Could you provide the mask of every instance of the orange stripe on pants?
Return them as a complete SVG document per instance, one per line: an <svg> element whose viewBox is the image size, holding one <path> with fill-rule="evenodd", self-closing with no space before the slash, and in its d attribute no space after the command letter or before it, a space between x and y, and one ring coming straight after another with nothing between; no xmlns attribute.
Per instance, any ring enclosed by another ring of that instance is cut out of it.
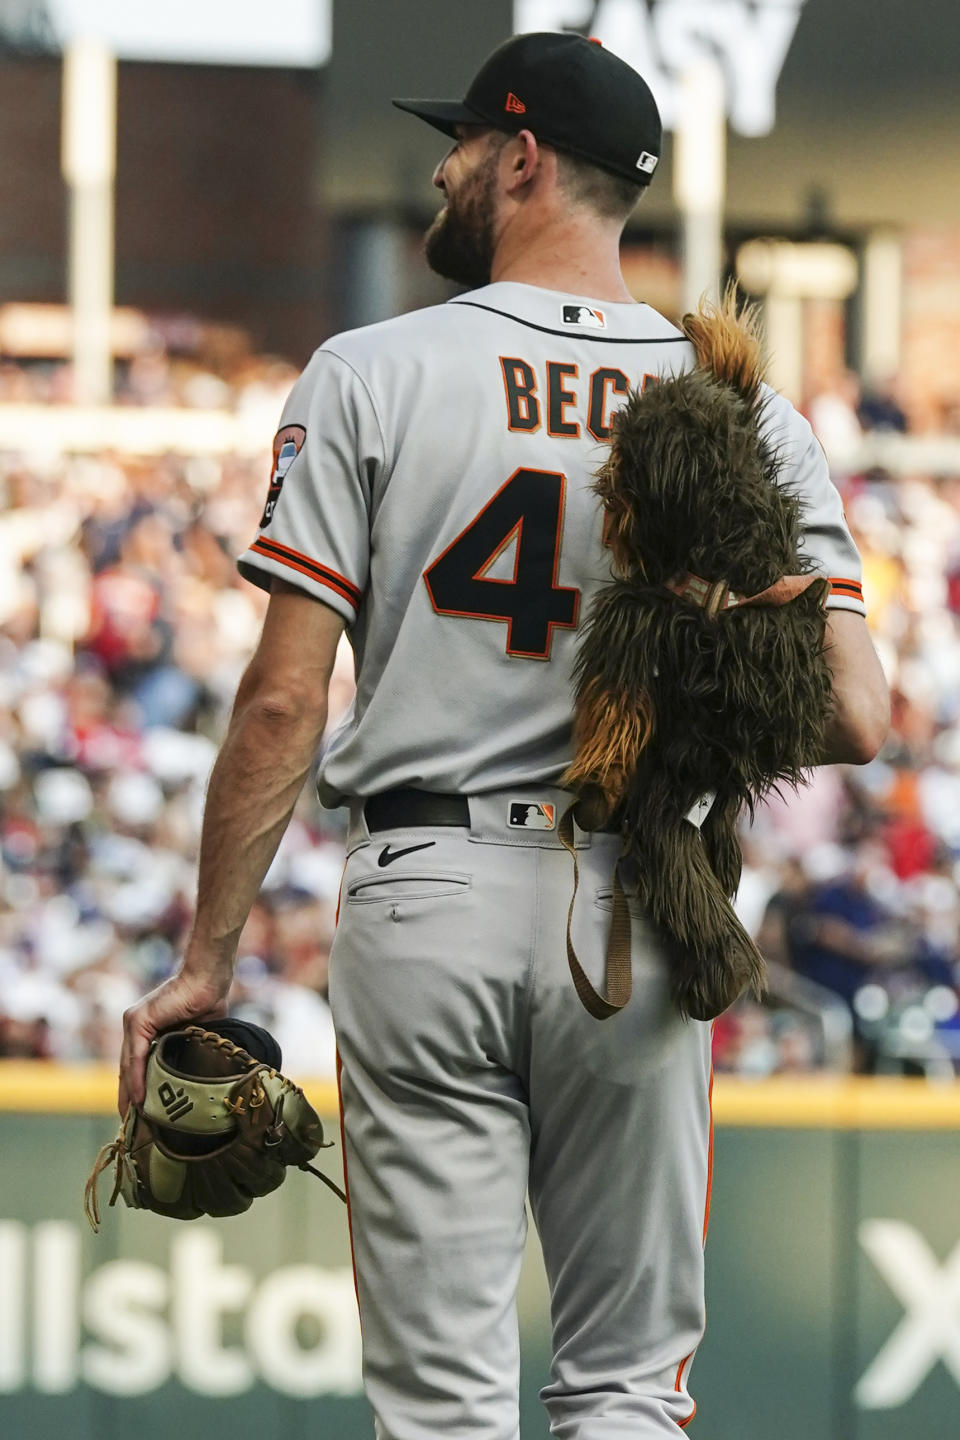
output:
<svg viewBox="0 0 960 1440"><path fill-rule="evenodd" d="M714 1151L714 1117L713 1104L714 1070L711 1060L711 1065L708 1091L709 1121L709 1130L706 1192L702 1241L705 1246L709 1222L712 1194ZM685 1357L678 1368L675 1384L675 1391L680 1392L683 1387L683 1372L696 1352L694 1351ZM681 1430L689 1425L697 1413L697 1406L695 1401L693 1411L685 1420L679 1423ZM716 1022L711 1025L711 1039Z"/></svg>
<svg viewBox="0 0 960 1440"><path fill-rule="evenodd" d="M352 1215L349 1186L345 1132L345 1122L342 1092L342 1059L338 1048L336 1055L336 1071L344 1183L344 1191L347 1198L347 1208L348 1228L354 1284L359 1315L360 1307Z"/></svg>

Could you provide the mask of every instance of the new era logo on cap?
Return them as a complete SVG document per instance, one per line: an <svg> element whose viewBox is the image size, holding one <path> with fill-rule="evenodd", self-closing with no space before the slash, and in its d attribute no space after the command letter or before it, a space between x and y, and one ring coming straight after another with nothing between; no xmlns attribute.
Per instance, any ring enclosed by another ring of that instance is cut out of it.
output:
<svg viewBox="0 0 960 1440"><path fill-rule="evenodd" d="M636 168L640 170L644 173L651 174L655 171L659 162L658 157L645 150L641 154L636 163Z"/></svg>
<svg viewBox="0 0 960 1440"><path fill-rule="evenodd" d="M527 108L525 104L511 91L507 97L505 105L505 110L510 113L525 114Z"/></svg>

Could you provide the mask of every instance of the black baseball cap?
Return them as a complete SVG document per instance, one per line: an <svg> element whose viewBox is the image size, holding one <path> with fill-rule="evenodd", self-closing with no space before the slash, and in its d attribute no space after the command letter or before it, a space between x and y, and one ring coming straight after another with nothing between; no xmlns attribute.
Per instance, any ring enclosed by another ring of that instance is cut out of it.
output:
<svg viewBox="0 0 960 1440"><path fill-rule="evenodd" d="M662 126L658 108L648 85L634 69L595 40L571 33L533 32L516 36L499 46L481 66L462 101L394 100L392 104L421 118L445 134L453 137L457 125L489 125L512 133L530 129L538 139L642 186L649 184L661 155Z"/></svg>

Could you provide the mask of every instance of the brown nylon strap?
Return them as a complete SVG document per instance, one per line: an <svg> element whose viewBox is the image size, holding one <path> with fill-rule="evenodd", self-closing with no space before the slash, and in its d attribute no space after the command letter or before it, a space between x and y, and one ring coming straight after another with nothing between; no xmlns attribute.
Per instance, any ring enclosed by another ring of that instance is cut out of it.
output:
<svg viewBox="0 0 960 1440"><path fill-rule="evenodd" d="M823 578L815 574L784 576L762 591L750 596L739 595L729 589L725 581L710 582L689 572L687 574L667 583L664 588L702 609L711 619L729 610L749 606L762 606L777 607L787 604Z"/></svg>
<svg viewBox="0 0 960 1440"><path fill-rule="evenodd" d="M567 916L566 943L568 963L576 992L581 1002L590 1015L599 1020L610 1018L624 1008L630 998L632 987L630 917L625 895L619 877L619 868L615 867L612 886L613 911L606 953L604 995L597 991L581 966L572 939L572 920L579 883L579 865L574 840L573 817L576 801L562 815L557 834L574 861L574 885Z"/></svg>
<svg viewBox="0 0 960 1440"><path fill-rule="evenodd" d="M789 603L815 584L822 581L823 577L816 574L788 575L782 577L764 590L750 597L731 597L730 609L739 606L767 606L778 607Z"/></svg>

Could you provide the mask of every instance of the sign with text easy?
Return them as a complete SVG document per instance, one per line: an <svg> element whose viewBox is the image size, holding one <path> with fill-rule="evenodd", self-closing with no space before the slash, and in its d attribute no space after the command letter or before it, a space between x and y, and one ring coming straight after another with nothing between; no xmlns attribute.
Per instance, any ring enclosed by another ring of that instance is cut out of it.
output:
<svg viewBox="0 0 960 1440"><path fill-rule="evenodd" d="M692 63L705 57L719 60L725 81L727 109L733 127L742 134L755 137L769 133L774 126L776 86L806 0L515 0L514 27L517 32L576 29L595 37L644 76L655 95L666 129L675 128L681 77Z"/></svg>

